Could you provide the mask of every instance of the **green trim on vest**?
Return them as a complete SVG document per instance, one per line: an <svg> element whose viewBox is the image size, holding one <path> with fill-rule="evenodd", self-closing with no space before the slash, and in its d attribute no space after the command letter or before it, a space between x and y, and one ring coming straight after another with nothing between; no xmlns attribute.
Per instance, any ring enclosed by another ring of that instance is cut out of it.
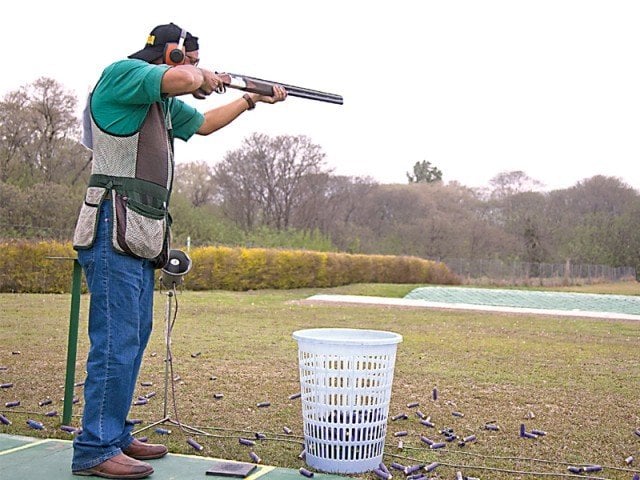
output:
<svg viewBox="0 0 640 480"><path fill-rule="evenodd" d="M152 209L149 213L153 212L152 217L156 217L159 213L152 210L155 209L166 212L168 205L170 194L169 190L159 185L143 180L127 177L110 176L101 174L91 174L89 181L89 187L100 187L115 191L121 195L126 196L141 207L145 205Z"/></svg>

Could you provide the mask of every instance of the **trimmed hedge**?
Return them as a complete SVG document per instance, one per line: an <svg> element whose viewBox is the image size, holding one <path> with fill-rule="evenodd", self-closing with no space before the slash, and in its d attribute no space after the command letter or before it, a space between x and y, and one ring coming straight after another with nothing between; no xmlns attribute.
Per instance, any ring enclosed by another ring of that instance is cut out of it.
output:
<svg viewBox="0 0 640 480"><path fill-rule="evenodd" d="M188 253L192 260L192 269L184 278L184 287L193 290L206 290L217 289L241 291L255 289L290 289L310 287L329 287L357 283L394 283L459 284L459 280L444 264L410 256L367 255L276 249L218 247L196 247ZM72 274L71 260L77 256L71 245L54 242L10 242L0 244L0 292L39 293L65 293L70 291Z"/></svg>

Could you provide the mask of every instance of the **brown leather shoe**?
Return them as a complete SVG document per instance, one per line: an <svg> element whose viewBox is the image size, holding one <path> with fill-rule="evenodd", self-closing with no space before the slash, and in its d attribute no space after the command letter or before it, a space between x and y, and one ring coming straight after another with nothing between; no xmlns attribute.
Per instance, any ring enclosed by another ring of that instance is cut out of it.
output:
<svg viewBox="0 0 640 480"><path fill-rule="evenodd" d="M88 476L96 476L111 479L139 479L144 478L150 475L154 472L153 468L148 464L131 458L121 453L94 467L88 469L71 472L75 475Z"/></svg>
<svg viewBox="0 0 640 480"><path fill-rule="evenodd" d="M169 452L166 446L157 444L148 444L134 438L133 442L125 449L122 451L129 457L139 460L147 460L160 458L164 456Z"/></svg>

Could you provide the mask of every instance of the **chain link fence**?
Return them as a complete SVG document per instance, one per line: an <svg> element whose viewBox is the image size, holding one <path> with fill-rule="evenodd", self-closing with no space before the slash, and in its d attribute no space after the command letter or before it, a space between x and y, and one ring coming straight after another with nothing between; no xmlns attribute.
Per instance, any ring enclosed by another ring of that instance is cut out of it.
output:
<svg viewBox="0 0 640 480"><path fill-rule="evenodd" d="M471 283L484 283L522 285L564 285L626 281L632 281L637 279L635 268L627 266L621 267L613 267L605 265L575 264L568 262L556 264L549 263L507 262L496 259L482 260L476 260L447 258L442 260L454 273Z"/></svg>

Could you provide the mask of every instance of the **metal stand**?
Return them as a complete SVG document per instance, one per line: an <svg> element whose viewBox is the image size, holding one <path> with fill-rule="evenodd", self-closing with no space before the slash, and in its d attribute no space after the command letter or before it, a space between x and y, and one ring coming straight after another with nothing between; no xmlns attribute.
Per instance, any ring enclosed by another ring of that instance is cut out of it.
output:
<svg viewBox="0 0 640 480"><path fill-rule="evenodd" d="M171 300L176 294L176 285L174 281L172 290L167 291L167 297L165 307L165 366L164 389L164 395L163 418L148 425L138 430L133 432L133 435L159 425L169 423L178 426L183 430L187 430L192 433L197 433L207 435L207 433L194 427L185 424L177 420L172 419L168 412L169 379L172 372L171 336L172 326L171 314L172 310ZM172 399L175 406L175 393L172 387ZM173 377L170 381L173 382Z"/></svg>

